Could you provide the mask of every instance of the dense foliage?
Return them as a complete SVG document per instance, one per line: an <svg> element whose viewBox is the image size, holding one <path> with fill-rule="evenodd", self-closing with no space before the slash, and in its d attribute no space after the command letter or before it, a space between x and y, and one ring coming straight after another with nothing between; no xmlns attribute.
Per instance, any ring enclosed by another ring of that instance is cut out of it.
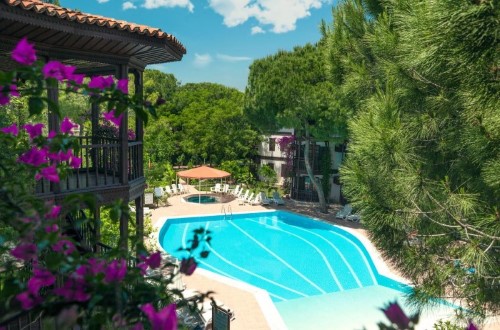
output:
<svg viewBox="0 0 500 330"><path fill-rule="evenodd" d="M482 315L500 312L500 264L500 96L499 63L500 10L498 1L443 0L439 1L404 0L382 1L346 0L335 9L332 26L324 26L329 79L334 86L336 101L334 105L340 113L349 113L349 152L341 173L344 191L353 204L361 211L365 225L374 241L389 259L393 260L416 286L414 302L429 303L433 297L447 297L463 303L471 311Z"/></svg>

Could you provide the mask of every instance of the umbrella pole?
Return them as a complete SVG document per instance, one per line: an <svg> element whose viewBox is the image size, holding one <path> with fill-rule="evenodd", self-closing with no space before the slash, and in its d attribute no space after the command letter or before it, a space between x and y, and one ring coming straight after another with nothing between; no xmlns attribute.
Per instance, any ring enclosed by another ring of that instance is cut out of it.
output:
<svg viewBox="0 0 500 330"><path fill-rule="evenodd" d="M199 180L199 205L201 202L201 177Z"/></svg>

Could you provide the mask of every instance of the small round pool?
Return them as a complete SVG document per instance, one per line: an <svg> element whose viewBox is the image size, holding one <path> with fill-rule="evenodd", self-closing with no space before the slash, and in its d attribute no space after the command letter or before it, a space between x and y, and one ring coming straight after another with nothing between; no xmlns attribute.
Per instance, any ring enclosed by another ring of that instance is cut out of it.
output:
<svg viewBox="0 0 500 330"><path fill-rule="evenodd" d="M218 203L220 202L218 198L216 196L206 195L192 195L184 198L186 202L193 203L209 204L214 203Z"/></svg>

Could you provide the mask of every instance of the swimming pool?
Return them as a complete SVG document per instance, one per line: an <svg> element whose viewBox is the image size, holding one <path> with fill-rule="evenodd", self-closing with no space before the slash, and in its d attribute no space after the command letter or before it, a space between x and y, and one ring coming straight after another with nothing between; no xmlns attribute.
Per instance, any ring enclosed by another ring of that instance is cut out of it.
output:
<svg viewBox="0 0 500 330"><path fill-rule="evenodd" d="M234 214L230 220L224 220L224 215L172 219L167 222L160 232L160 243L165 250L181 259L185 252L176 251L180 246L185 247L187 240L192 236L192 230L202 227L212 231L213 240L208 248L210 252L208 259L201 259L199 266L215 273L246 282L267 291L274 302L278 302L366 287L383 283L388 287L403 289L401 284L379 274L365 248L356 237L338 227L286 211L275 211L245 214Z"/></svg>
<svg viewBox="0 0 500 330"><path fill-rule="evenodd" d="M286 211L268 211L266 212L234 214L230 217L219 215L173 218L166 221L159 233L160 244L168 252L178 258L186 257L185 252L176 250L180 247L185 247L187 242L192 236L192 231L201 227L213 231L209 258L199 260L199 267L216 274L247 283L266 291L272 300L286 328L291 330L322 329L350 330L364 328L368 330L377 329L377 323L386 320L380 308L396 298L408 315L416 311L403 302L409 287L393 279L380 274L364 245L355 235L336 226ZM432 328L433 320L453 314L453 309L441 307L422 314L418 329Z"/></svg>
<svg viewBox="0 0 500 330"><path fill-rule="evenodd" d="M220 201L216 196L206 195L193 195L184 197L185 202L194 203L208 204L215 203L219 203Z"/></svg>

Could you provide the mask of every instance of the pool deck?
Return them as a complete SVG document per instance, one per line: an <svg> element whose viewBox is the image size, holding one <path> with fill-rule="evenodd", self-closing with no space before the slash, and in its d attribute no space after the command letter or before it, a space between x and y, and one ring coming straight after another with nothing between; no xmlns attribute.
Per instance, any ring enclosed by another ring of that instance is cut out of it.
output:
<svg viewBox="0 0 500 330"><path fill-rule="evenodd" d="M256 212L277 209L299 213L340 226L356 236L361 240L369 252L380 274L384 275L404 283L408 283L391 264L385 261L369 240L366 230L362 229L361 224L335 219L335 214L341 205L331 205L328 214L324 214L319 211L316 203L297 202L290 200L285 200L285 206L239 205L239 201L225 197L226 202L217 204L205 204L187 203L182 198L188 195L198 193L195 187L189 186L190 193L168 197L168 206L152 209L153 234L150 241L158 246L158 233L167 218L186 216L217 214L223 213L223 206L228 214L230 209L233 213ZM272 303L265 291L244 283L226 278L198 268L192 276L183 276L183 280L188 289L201 292L214 291L213 296L215 300L224 304L222 307L231 309L235 314L235 318L231 323L231 329L242 330L286 329L276 308ZM495 325L500 324L495 322L494 327L486 326L484 330L495 329Z"/></svg>

